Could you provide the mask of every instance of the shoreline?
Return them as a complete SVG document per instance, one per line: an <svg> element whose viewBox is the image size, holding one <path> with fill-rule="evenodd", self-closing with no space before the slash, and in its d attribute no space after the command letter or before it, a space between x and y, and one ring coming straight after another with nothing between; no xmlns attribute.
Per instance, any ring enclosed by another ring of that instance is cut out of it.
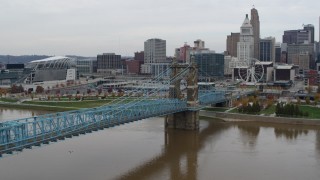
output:
<svg viewBox="0 0 320 180"><path fill-rule="evenodd" d="M78 110L77 108L68 107L54 106L40 105L24 104L10 103L4 102L0 102L0 107L7 108L23 109L34 110L39 110L55 112L61 112L65 111Z"/></svg>
<svg viewBox="0 0 320 180"><path fill-rule="evenodd" d="M215 116L210 116L213 118L218 118L228 122L257 122L274 123L283 124L302 125L315 125L320 126L320 119L307 119L301 118L281 117L275 117L265 116L255 115L241 114L233 113L221 112L217 112L216 111Z"/></svg>

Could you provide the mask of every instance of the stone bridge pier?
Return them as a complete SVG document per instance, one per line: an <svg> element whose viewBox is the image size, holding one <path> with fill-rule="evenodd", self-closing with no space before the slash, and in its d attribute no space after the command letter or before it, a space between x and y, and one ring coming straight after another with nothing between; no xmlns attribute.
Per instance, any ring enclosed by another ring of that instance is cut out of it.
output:
<svg viewBox="0 0 320 180"><path fill-rule="evenodd" d="M184 76L187 83L187 106L191 108L199 106L198 95L198 67L193 61L190 67L188 64L180 64L174 63L171 67L171 79L183 71L188 67L188 73ZM180 112L168 115L165 118L165 127L168 128L180 129L191 130L195 130L199 129L199 111L193 111L187 110L189 111ZM180 88L180 84L183 77L182 77L174 81L170 84L169 93L169 98L176 98L180 99L184 97L184 96L181 92Z"/></svg>

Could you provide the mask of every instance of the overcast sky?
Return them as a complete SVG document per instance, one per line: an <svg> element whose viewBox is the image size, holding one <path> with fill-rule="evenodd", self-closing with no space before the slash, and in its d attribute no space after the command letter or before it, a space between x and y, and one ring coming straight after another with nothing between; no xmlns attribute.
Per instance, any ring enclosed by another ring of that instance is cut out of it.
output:
<svg viewBox="0 0 320 180"><path fill-rule="evenodd" d="M0 0L0 54L23 55L39 54L48 55L72 55L93 56L105 52L114 52L118 54L132 56L134 52L143 50L144 41L151 38L160 38L167 41L167 55L173 55L175 47L180 47L186 42L192 46L194 40L201 39L205 41L207 47L218 52L224 52L226 44L226 36L232 32L238 32L246 14L250 14L253 3L260 14L260 31L261 37L274 36L279 43L284 30L302 28L302 24L313 24L315 28L315 37L318 42L319 26L319 14L320 0L261 0L257 1L247 0L111 0Z"/></svg>

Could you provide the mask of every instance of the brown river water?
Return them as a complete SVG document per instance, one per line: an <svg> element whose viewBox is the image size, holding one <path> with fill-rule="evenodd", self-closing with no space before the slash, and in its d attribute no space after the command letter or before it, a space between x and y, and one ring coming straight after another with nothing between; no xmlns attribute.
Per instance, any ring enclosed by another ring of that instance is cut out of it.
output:
<svg viewBox="0 0 320 180"><path fill-rule="evenodd" d="M242 122L223 122L216 120L201 120L199 131L165 130L163 118L155 117L99 131L50 144L6 156L0 159L0 180L80 180L139 179L217 180L320 180L320 127ZM0 109L0 121L37 115L44 113L36 111Z"/></svg>

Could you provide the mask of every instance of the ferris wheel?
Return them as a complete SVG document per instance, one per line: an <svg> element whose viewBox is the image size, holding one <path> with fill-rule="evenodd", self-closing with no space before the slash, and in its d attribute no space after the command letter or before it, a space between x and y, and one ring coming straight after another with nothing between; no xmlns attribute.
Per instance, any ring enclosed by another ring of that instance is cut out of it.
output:
<svg viewBox="0 0 320 180"><path fill-rule="evenodd" d="M241 63L238 63L238 72L239 76L243 81L247 83L251 83L255 84L261 81L264 75L264 68L262 63L257 59L253 58L250 58L244 61L241 61Z"/></svg>

